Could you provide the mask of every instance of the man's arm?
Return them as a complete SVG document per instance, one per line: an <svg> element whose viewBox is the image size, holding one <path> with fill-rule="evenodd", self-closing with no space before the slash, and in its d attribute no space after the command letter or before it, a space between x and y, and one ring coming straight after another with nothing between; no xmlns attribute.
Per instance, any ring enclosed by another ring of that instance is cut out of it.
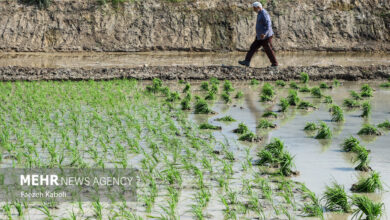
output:
<svg viewBox="0 0 390 220"><path fill-rule="evenodd" d="M266 35L267 37L267 35L271 28L271 21L270 17L268 13L264 13L263 15L264 23L264 33L262 33L263 39Z"/></svg>

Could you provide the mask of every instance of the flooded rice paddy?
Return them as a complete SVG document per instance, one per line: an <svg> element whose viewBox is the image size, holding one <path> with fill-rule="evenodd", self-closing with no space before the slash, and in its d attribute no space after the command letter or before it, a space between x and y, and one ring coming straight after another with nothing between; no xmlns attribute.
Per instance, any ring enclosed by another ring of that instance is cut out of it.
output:
<svg viewBox="0 0 390 220"><path fill-rule="evenodd" d="M57 68L61 67L74 68L81 67L85 68L104 67L136 67L145 65L154 66L189 65L201 66L216 65L221 65L236 66L238 61L244 59L245 53L234 52L220 53L184 52L157 52L117 53L54 53L0 53L0 66L44 67L47 68ZM281 67L294 66L311 66L315 65L322 66L336 65L349 66L390 65L390 54L386 53L355 53L309 52L277 52L277 57ZM270 65L268 60L264 52L260 52L253 58L251 66L256 67L265 67Z"/></svg>
<svg viewBox="0 0 390 220"><path fill-rule="evenodd" d="M160 94L144 94L145 88L152 82L138 82L127 80L116 80L105 82L8 82L1 85L2 112L0 116L2 135L1 167L26 166L33 164L37 166L61 166L65 164L109 167L119 165L137 168L151 178L140 183L139 202L118 204L102 203L103 210L100 214L96 204L87 203L81 204L69 203L59 203L50 209L55 218L68 218L73 211L78 218L101 219L116 216L120 219L175 219L224 219L307 219L302 216L302 206L305 201L302 197L301 183L322 198L326 186L335 181L344 186L348 194L352 195L350 188L364 173L355 170L354 155L342 151L341 143L350 136L357 137L370 152L370 166L381 175L385 191L366 194L373 200L383 202L386 208L383 220L389 216L390 198L389 187L385 184L390 182L390 132L381 129L383 136L358 136L358 132L365 122L376 125L390 119L390 90L379 86L383 82L343 82L334 88L321 90L323 94L332 97L334 103L342 107L344 99L350 98L350 90L359 92L363 84L368 84L375 90L372 98L364 98L372 104L372 112L368 118L361 118L361 108L351 109L343 107L345 122L332 122L329 110L330 104L324 103L324 98L316 98L309 93L297 92L300 98L313 104L317 108L309 111L290 107L284 112L280 112L279 99L288 96L289 84L283 88L269 82L275 89L274 102L260 102L260 95L264 82L254 85L247 81L233 82L232 102L226 103L221 98L221 92L217 93L216 100L207 102L215 114L194 114L194 101L190 101L191 110L180 111L180 101L162 101L166 98ZM295 165L294 169L300 174L289 177L274 176L256 164L257 154L274 138L278 138L284 142L287 151L292 154ZM307 122L325 121L333 133L332 140L319 140L303 130ZM263 139L259 142L238 141L239 135L232 132L243 121L252 132ZM271 129L258 129L257 125L267 110L277 114L277 119L268 119L278 127ZM196 96L205 97L208 93L201 90L201 82L191 81L188 90L195 100ZM39 210L30 207L23 216L29 219L44 219L49 217ZM176 82L163 82L172 91L177 91L182 100L184 84ZM351 214L324 212L325 218L338 220L351 218ZM222 128L216 131L198 131L198 125L207 122ZM236 122L222 122L215 120L224 116L232 116ZM235 99L233 95L242 90L243 97ZM318 86L320 82L309 82L308 87ZM260 204L262 211L257 214L258 209L250 206ZM12 208L11 216L18 219L16 210ZM56 151L66 157L61 163ZM7 219L7 212L3 210L1 218ZM32 154L35 150L30 146L35 146L38 153ZM220 80L219 91L223 88ZM32 94L29 98L23 94ZM330 85L334 82L324 82Z"/></svg>

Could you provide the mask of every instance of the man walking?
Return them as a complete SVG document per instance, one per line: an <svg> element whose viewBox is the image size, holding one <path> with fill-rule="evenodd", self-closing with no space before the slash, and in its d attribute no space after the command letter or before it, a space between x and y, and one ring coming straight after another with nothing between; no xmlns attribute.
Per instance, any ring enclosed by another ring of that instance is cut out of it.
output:
<svg viewBox="0 0 390 220"><path fill-rule="evenodd" d="M274 53L272 49L272 41L273 33L271 20L269 15L267 11L262 8L262 4L258 2L254 2L252 6L254 11L258 13L257 17L256 28L256 36L255 40L252 44L246 56L245 60L239 62L239 64L250 67L250 62L255 52L256 52L262 45L269 59L272 64L271 66L275 67L279 65L278 64Z"/></svg>

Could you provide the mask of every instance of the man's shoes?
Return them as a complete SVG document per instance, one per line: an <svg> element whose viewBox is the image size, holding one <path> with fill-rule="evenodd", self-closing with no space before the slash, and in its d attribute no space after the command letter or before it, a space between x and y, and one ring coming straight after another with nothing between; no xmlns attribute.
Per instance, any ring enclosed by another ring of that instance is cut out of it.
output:
<svg viewBox="0 0 390 220"><path fill-rule="evenodd" d="M250 66L250 62L245 60L241 61L239 61L237 62L241 65L245 65L243 66L249 67Z"/></svg>
<svg viewBox="0 0 390 220"><path fill-rule="evenodd" d="M278 65L275 65L273 64L269 67L274 68L278 68Z"/></svg>

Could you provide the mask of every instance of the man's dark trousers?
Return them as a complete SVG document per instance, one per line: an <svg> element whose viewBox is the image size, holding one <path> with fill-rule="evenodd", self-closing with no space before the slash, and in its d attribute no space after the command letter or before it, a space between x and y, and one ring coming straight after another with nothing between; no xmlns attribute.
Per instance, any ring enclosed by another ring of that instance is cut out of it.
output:
<svg viewBox="0 0 390 220"><path fill-rule="evenodd" d="M250 62L252 58L252 57L258 49L262 46L263 46L264 50L273 66L277 66L278 64L274 53L272 47L272 36L270 37L262 40L258 40L257 37L256 37L254 42L252 44L246 56L245 60Z"/></svg>

